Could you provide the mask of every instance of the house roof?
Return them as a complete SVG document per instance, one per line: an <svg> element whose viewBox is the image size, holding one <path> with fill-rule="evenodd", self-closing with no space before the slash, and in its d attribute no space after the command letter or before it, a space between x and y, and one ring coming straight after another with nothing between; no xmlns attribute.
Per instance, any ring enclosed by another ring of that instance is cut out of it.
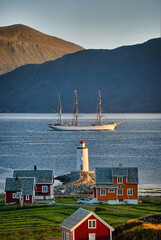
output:
<svg viewBox="0 0 161 240"><path fill-rule="evenodd" d="M53 182L54 177L54 173L53 170L14 170L13 175L13 177L17 177L15 176L22 177L35 177L36 179L36 184L52 184Z"/></svg>
<svg viewBox="0 0 161 240"><path fill-rule="evenodd" d="M90 211L80 208L75 212L63 222L60 226L63 227L70 229L71 229L86 217L90 214Z"/></svg>
<svg viewBox="0 0 161 240"><path fill-rule="evenodd" d="M31 177L33 178L26 177L24 178L6 178L5 187L5 191L9 191L22 192L22 195L34 195L34 188L35 182L35 178Z"/></svg>
<svg viewBox="0 0 161 240"><path fill-rule="evenodd" d="M60 226L69 230L72 231L76 228L83 222L92 215L101 222L112 231L114 231L114 229L102 219L93 212L80 208L75 212L63 222Z"/></svg>
<svg viewBox="0 0 161 240"><path fill-rule="evenodd" d="M112 184L113 182L113 177L127 177L127 183L136 184L138 183L138 168L136 167L97 167L95 170L95 183L98 184Z"/></svg>
<svg viewBox="0 0 161 240"><path fill-rule="evenodd" d="M95 182L97 183L108 184L113 183L112 174L112 170L111 168L107 168L99 167L100 168L96 168L95 171Z"/></svg>

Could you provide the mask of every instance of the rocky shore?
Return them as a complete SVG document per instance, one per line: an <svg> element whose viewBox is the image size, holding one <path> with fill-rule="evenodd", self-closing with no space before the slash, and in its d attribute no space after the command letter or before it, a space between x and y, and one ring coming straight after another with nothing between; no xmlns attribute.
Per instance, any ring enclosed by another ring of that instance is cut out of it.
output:
<svg viewBox="0 0 161 240"><path fill-rule="evenodd" d="M55 179L60 181L62 184L54 187L54 194L57 195L68 195L85 194L92 194L93 192L92 188L91 188L95 183L95 176L94 171L90 171L86 172L82 171L78 172L79 171L74 171L69 174L56 177Z"/></svg>

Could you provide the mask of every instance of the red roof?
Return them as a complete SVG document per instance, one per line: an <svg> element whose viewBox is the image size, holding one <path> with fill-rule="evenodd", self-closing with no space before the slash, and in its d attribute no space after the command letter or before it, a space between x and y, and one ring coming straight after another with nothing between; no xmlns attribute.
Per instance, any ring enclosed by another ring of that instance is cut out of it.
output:
<svg viewBox="0 0 161 240"><path fill-rule="evenodd" d="M85 143L83 140L79 143L81 144Z"/></svg>

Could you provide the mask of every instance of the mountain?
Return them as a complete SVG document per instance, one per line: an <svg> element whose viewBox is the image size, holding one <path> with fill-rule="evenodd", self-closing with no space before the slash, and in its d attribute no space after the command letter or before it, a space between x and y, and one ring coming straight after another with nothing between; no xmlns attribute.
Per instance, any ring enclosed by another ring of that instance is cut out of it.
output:
<svg viewBox="0 0 161 240"><path fill-rule="evenodd" d="M54 60L61 57L66 54L71 53L82 50L83 48L79 46L74 44L55 37L49 36L42 33L24 25L19 24L5 27L0 27L0 57L1 55L0 62L0 74L3 74L12 70L20 66L28 64L35 63L39 64L50 60Z"/></svg>
<svg viewBox="0 0 161 240"><path fill-rule="evenodd" d="M78 93L79 109L80 112L95 112L98 96L98 90L101 89L103 112L130 112L128 113L137 112L157 113L161 112L161 38L150 40L142 44L121 47L113 50L83 50L72 54L68 54L56 60L37 65L27 65L19 68L9 73L0 76L0 112L12 112L43 113L51 112L52 109L57 110L58 98L58 94L61 94L62 108L63 112L72 112L73 108L73 103L74 91L76 88Z"/></svg>

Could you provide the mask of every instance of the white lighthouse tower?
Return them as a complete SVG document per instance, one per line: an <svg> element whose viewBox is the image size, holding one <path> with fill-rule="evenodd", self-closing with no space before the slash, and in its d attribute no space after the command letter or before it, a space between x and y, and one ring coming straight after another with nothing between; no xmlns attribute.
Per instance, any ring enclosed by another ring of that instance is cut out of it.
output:
<svg viewBox="0 0 161 240"><path fill-rule="evenodd" d="M77 148L77 171L89 171L88 153L88 147L85 146L85 142L82 140Z"/></svg>

